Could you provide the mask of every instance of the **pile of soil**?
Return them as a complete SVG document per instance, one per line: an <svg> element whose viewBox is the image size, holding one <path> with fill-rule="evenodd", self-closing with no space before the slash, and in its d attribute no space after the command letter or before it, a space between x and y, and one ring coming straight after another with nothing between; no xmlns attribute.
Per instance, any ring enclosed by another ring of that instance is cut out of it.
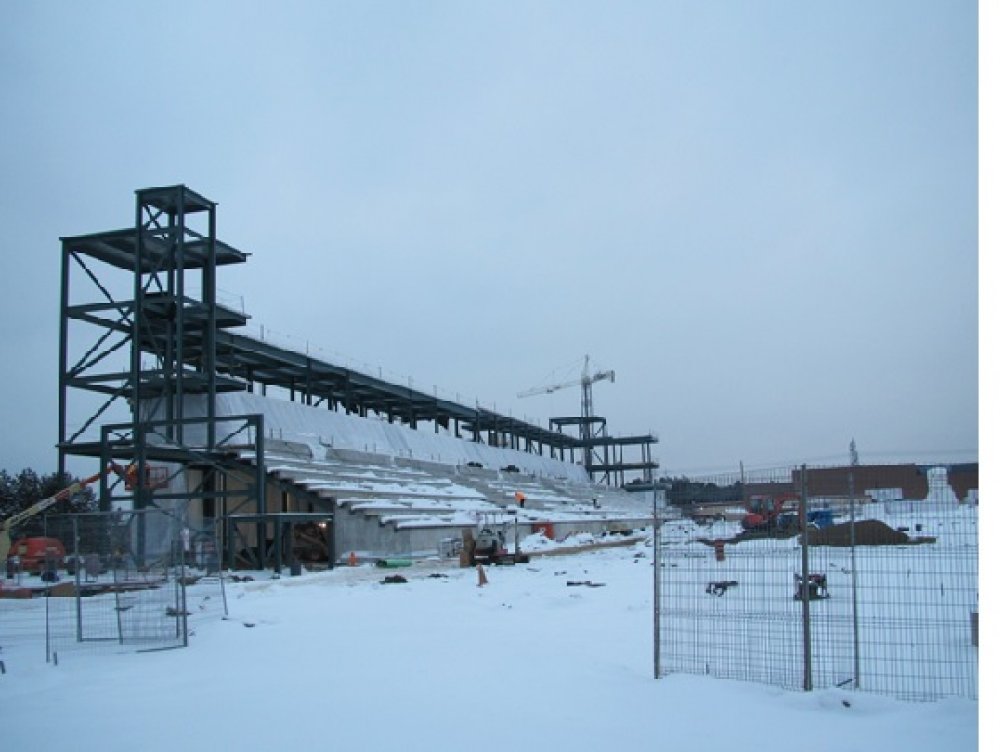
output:
<svg viewBox="0 0 1000 752"><path fill-rule="evenodd" d="M878 520L864 520L855 522L855 546L905 545L935 542L936 538L927 536L911 538L904 532L897 530ZM815 546L847 547L851 546L851 525L847 522L821 529L811 528L809 532L809 544ZM721 540L727 544L735 544L744 541L764 538L783 539L799 535L797 530L785 530L766 530L744 531L733 537ZM698 542L714 547L715 539L698 538Z"/></svg>
<svg viewBox="0 0 1000 752"><path fill-rule="evenodd" d="M876 520L865 520L854 522L854 541L856 545L874 546L883 545L903 545L915 543L933 542L934 538L920 538L912 541L906 533L894 529L883 522ZM851 543L851 526L849 522L837 524L820 530L809 530L809 545L843 547L849 547Z"/></svg>

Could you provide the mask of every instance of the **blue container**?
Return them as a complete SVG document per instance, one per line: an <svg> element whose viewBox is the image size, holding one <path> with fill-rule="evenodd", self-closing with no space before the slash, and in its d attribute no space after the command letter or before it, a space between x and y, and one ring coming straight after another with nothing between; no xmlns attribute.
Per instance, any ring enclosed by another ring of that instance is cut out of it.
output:
<svg viewBox="0 0 1000 752"><path fill-rule="evenodd" d="M831 509L810 510L807 515L807 520L821 529L834 525L833 512Z"/></svg>

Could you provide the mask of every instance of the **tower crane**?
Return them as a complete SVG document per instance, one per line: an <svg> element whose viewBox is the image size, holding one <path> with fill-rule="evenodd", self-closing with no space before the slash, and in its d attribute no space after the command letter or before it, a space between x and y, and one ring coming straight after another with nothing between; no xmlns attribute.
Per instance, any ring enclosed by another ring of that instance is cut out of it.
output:
<svg viewBox="0 0 1000 752"><path fill-rule="evenodd" d="M601 370L591 374L589 366L590 356L585 354L582 372L579 378L559 383L532 388L518 393L517 398L523 398L546 393L551 393L561 389L578 385L581 387L581 411L580 438L584 441L585 467L589 468L591 464L592 448L589 444L592 434L591 420L593 412L592 386L594 382L607 380L614 384L615 376L614 370Z"/></svg>

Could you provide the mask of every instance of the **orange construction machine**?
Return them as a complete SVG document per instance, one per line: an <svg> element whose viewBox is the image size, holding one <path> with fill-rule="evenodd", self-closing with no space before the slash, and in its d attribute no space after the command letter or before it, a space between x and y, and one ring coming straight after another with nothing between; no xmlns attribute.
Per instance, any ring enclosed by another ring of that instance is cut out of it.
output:
<svg viewBox="0 0 1000 752"><path fill-rule="evenodd" d="M793 528L799 524L797 519L799 500L795 494L783 494L771 495L759 494L750 496L745 505L746 512L741 520L741 526L747 531L777 530Z"/></svg>
<svg viewBox="0 0 1000 752"><path fill-rule="evenodd" d="M5 563L11 550L10 532L16 527L31 518L45 511L57 503L71 498L86 487L96 482L108 472L113 472L123 480L127 489L135 489L138 479L138 472L134 464L125 468L112 462L100 472L72 484L53 495L40 501L0 522L0 562ZM163 487L167 483L166 467L153 467L147 466L143 486L149 488Z"/></svg>

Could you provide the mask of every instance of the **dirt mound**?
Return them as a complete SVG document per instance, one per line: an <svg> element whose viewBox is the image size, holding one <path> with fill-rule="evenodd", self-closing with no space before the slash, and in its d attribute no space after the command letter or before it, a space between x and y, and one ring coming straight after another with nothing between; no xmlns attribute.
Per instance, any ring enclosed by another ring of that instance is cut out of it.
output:
<svg viewBox="0 0 1000 752"><path fill-rule="evenodd" d="M854 544L862 546L905 545L932 543L937 539L929 536L919 536L911 538L907 533L893 528L880 520L864 520L855 522ZM821 529L811 527L809 533L809 544L815 546L847 547L851 546L851 526L848 522L834 525ZM720 539L723 543L730 544L761 539L786 539L800 535L797 530L789 529L782 530L762 529L763 530L742 531L736 536L726 539ZM709 546L715 546L716 539L696 538L697 541Z"/></svg>
<svg viewBox="0 0 1000 752"><path fill-rule="evenodd" d="M894 529L879 520L864 520L855 522L854 527L854 541L856 545L876 546L881 545L903 545L922 541L912 541L906 533ZM834 546L846 547L851 545L851 526L849 522L837 524L820 530L809 530L809 545Z"/></svg>

